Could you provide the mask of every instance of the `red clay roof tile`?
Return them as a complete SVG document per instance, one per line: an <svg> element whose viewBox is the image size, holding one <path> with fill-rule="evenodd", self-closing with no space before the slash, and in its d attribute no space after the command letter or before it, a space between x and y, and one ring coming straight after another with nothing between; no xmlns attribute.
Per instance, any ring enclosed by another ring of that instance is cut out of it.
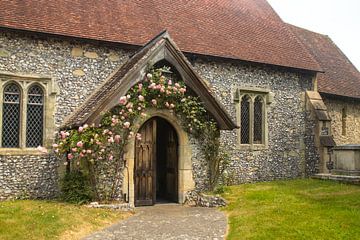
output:
<svg viewBox="0 0 360 240"><path fill-rule="evenodd" d="M289 28L295 33L304 45L314 57L324 71L324 73L318 73L318 91L324 93L355 98L360 98L360 73L344 54L332 41L328 36L317 33L301 28L288 24Z"/></svg>
<svg viewBox="0 0 360 240"><path fill-rule="evenodd" d="M170 0L109 0L103 1L85 0L0 0L0 26L10 28L85 38L138 45L143 45L162 30L167 29L182 51L207 55L223 57L316 71L320 70L319 65L303 47L265 0Z"/></svg>

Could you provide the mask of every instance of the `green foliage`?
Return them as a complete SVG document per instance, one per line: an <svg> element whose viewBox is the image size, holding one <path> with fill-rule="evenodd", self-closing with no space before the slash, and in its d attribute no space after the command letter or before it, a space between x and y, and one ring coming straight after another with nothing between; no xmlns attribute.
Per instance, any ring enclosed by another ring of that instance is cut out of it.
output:
<svg viewBox="0 0 360 240"><path fill-rule="evenodd" d="M221 185L217 186L216 186L213 192L215 194L221 194L225 193L226 189L225 190L225 186Z"/></svg>
<svg viewBox="0 0 360 240"><path fill-rule="evenodd" d="M61 199L66 202L78 204L82 204L90 202L93 198L94 196L90 183L89 177L85 174L78 170L74 170L65 174L64 178L62 179L61 186Z"/></svg>

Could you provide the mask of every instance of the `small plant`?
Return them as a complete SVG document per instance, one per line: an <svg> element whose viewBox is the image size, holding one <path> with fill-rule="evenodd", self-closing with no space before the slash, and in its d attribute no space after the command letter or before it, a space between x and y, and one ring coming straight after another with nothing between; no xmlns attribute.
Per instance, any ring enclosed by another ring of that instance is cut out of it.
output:
<svg viewBox="0 0 360 240"><path fill-rule="evenodd" d="M88 176L81 172L82 171L76 170L78 171L71 171L65 174L65 175L62 181L61 191L62 191L61 195L61 199L66 202L79 204L83 204L89 202L93 199L93 194L92 190Z"/></svg>

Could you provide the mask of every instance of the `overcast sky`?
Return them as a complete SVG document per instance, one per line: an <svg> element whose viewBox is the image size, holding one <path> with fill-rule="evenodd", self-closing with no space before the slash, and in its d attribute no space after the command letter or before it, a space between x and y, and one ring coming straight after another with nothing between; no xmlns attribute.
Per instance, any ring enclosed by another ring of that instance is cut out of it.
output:
<svg viewBox="0 0 360 240"><path fill-rule="evenodd" d="M360 0L267 0L285 22L317 32L328 35L345 54L356 67L360 71Z"/></svg>

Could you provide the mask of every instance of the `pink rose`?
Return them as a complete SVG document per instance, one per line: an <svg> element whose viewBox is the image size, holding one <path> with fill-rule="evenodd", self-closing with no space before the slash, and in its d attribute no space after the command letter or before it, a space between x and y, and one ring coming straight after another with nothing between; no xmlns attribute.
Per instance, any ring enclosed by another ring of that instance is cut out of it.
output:
<svg viewBox="0 0 360 240"><path fill-rule="evenodd" d="M68 159L70 160L74 158L74 157L70 152L67 156Z"/></svg>
<svg viewBox="0 0 360 240"><path fill-rule="evenodd" d="M127 99L126 96L122 96L122 98L121 96L119 102L121 105L125 105L127 103Z"/></svg>
<svg viewBox="0 0 360 240"><path fill-rule="evenodd" d="M54 148L58 148L58 144L53 144L52 147Z"/></svg>
<svg viewBox="0 0 360 240"><path fill-rule="evenodd" d="M77 143L77 147L82 148L83 147L83 143L84 142L80 141Z"/></svg>
<svg viewBox="0 0 360 240"><path fill-rule="evenodd" d="M64 139L68 136L67 133L68 132L62 131L60 133L62 139Z"/></svg>
<svg viewBox="0 0 360 240"><path fill-rule="evenodd" d="M171 103L169 107L172 108L176 107L175 106L175 105Z"/></svg>
<svg viewBox="0 0 360 240"><path fill-rule="evenodd" d="M110 161L113 160L113 155L110 155L109 158Z"/></svg>
<svg viewBox="0 0 360 240"><path fill-rule="evenodd" d="M131 109L129 108L133 108L133 103L129 102L126 106L126 108Z"/></svg>
<svg viewBox="0 0 360 240"><path fill-rule="evenodd" d="M120 135L115 135L114 140L116 143L120 143L121 137Z"/></svg>
<svg viewBox="0 0 360 240"><path fill-rule="evenodd" d="M153 105L157 105L157 100L156 99L152 99L151 101Z"/></svg>
<svg viewBox="0 0 360 240"><path fill-rule="evenodd" d="M125 128L129 128L130 126L130 122L126 122L123 124Z"/></svg>
<svg viewBox="0 0 360 240"><path fill-rule="evenodd" d="M91 154L92 152L93 151L89 149L85 151L87 152L85 153Z"/></svg>
<svg viewBox="0 0 360 240"><path fill-rule="evenodd" d="M171 105L167 102L165 102L165 106L168 107Z"/></svg>
<svg viewBox="0 0 360 240"><path fill-rule="evenodd" d="M144 97L141 95L138 96L139 101L144 101Z"/></svg>
<svg viewBox="0 0 360 240"><path fill-rule="evenodd" d="M115 138L111 137L109 138L108 139L109 144L110 143L114 143L114 139Z"/></svg>
<svg viewBox="0 0 360 240"><path fill-rule="evenodd" d="M78 130L78 132L82 132L84 128L83 127L79 127Z"/></svg>
<svg viewBox="0 0 360 240"><path fill-rule="evenodd" d="M72 152L77 152L77 148L72 148L72 150L71 148Z"/></svg>
<svg viewBox="0 0 360 240"><path fill-rule="evenodd" d="M172 81L170 79L168 82L168 85L172 85Z"/></svg>

